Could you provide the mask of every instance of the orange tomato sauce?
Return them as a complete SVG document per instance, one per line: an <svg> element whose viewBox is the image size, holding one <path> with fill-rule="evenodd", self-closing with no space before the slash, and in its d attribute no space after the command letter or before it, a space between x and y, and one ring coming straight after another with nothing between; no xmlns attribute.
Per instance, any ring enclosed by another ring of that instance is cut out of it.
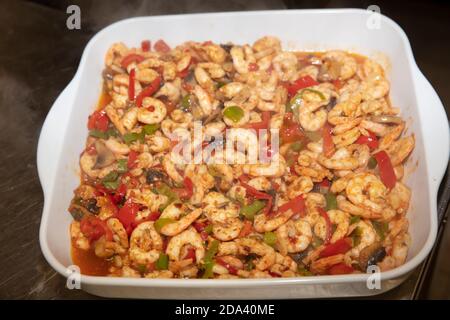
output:
<svg viewBox="0 0 450 320"><path fill-rule="evenodd" d="M109 274L109 269L111 265L111 262L105 259L96 256L93 247L89 250L84 250L78 249L72 242L72 246L71 254L73 263L79 267L81 274L95 276L105 276Z"/></svg>

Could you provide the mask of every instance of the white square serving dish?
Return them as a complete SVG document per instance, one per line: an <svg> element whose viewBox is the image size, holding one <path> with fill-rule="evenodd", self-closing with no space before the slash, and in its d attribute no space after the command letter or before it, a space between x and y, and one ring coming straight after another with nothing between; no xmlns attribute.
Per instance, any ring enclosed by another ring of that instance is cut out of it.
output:
<svg viewBox="0 0 450 320"><path fill-rule="evenodd" d="M400 284L407 276L428 254L435 241L437 226L437 212L436 207L437 191L449 159L449 127L444 109L436 93L417 67L406 35L396 23L384 16L377 16L379 24L369 28L368 19L374 18L372 12L354 9L336 10L308 10L241 12L143 17L124 20L107 27L93 37L85 49L76 75L54 103L46 119L40 135L37 157L39 176L44 191L45 201L40 230L40 242L43 253L50 265L62 275L67 276L67 267L71 265L69 227L72 217L66 212L74 191L79 182L78 169L79 155L84 146L87 134L86 119L95 106L101 90L105 52L112 43L122 41L131 46L138 46L142 39L164 39L172 46L188 40L243 43L250 43L265 35L278 36L286 49L308 50L341 49L352 51L376 58L382 56L387 57L389 62L388 75L391 82L391 97L394 105L401 108L403 117L408 118L408 130L416 135L416 147L408 162L409 173L407 181L413 194L409 216L412 241L407 262L400 267L381 274L381 289L369 289L366 284L368 274L291 278L224 280L185 279L142 279L81 276L81 288L93 294L109 297L203 299L266 299L332 297L372 295L386 291Z"/></svg>

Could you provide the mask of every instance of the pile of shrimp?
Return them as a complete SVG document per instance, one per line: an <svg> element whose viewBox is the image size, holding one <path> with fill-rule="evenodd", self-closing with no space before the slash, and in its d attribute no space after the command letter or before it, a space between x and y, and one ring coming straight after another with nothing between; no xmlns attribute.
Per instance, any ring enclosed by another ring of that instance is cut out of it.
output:
<svg viewBox="0 0 450 320"><path fill-rule="evenodd" d="M414 134L406 135L405 122L389 99L390 85L380 64L368 58L343 51L309 52L284 52L278 38L266 36L249 45L243 45L190 42L171 48L161 39L152 46L145 40L139 48L128 48L124 43L114 43L105 56L103 104L88 118L90 133L80 157L81 181L69 208L74 219L70 227L72 246L80 250L91 251L99 258L110 262L107 276L156 278L261 278L360 273L366 273L368 267L377 267L382 271L393 269L405 263L410 242L407 214L412 191L403 183L405 163L415 146ZM250 128L254 125L280 130L280 147L275 164L180 164L170 157L174 135L191 134L194 121L202 121L206 138L229 128ZM225 111L229 106L240 111L230 118Z"/></svg>

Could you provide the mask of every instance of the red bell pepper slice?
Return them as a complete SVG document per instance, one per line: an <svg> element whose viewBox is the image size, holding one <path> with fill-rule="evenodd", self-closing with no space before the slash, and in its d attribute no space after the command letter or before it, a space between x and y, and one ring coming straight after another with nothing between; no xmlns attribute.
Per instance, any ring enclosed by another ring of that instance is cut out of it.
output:
<svg viewBox="0 0 450 320"><path fill-rule="evenodd" d="M202 239L202 240L206 241L208 239L209 235L205 230L205 229L209 224L210 223L202 222L194 222L193 225L194 227L200 235Z"/></svg>
<svg viewBox="0 0 450 320"><path fill-rule="evenodd" d="M128 234L129 236L133 230L136 226L136 215L140 208L138 204L134 203L130 199L125 202L125 203L119 211L117 215L117 217L119 220L123 225Z"/></svg>
<svg viewBox="0 0 450 320"><path fill-rule="evenodd" d="M331 238L332 234L332 224L329 217L328 213L322 208L319 207L318 209L321 216L325 219L326 223L326 234L325 243L328 244Z"/></svg>
<svg viewBox="0 0 450 320"><path fill-rule="evenodd" d="M326 178L324 178L319 184L320 187L325 188L329 188L331 184L329 180Z"/></svg>
<svg viewBox="0 0 450 320"><path fill-rule="evenodd" d="M170 51L171 50L170 48L164 40L161 39L155 42L154 47L155 51L162 53L166 53Z"/></svg>
<svg viewBox="0 0 450 320"><path fill-rule="evenodd" d="M376 135L372 132L368 131L369 135L370 136L367 136L361 135L356 141L357 144L366 144L372 150L377 149L379 144Z"/></svg>
<svg viewBox="0 0 450 320"><path fill-rule="evenodd" d="M130 71L129 78L128 95L128 97L130 101L134 101L135 97L135 70L134 68Z"/></svg>
<svg viewBox="0 0 450 320"><path fill-rule="evenodd" d="M323 258L339 254L344 254L349 251L352 247L352 239L348 237L337 240L335 243L329 244L320 252L320 257Z"/></svg>
<svg viewBox="0 0 450 320"><path fill-rule="evenodd" d="M294 96L300 90L309 87L314 86L319 84L318 82L314 80L311 76L305 76L296 80L294 83L287 85L287 88L288 94L290 98Z"/></svg>
<svg viewBox="0 0 450 320"><path fill-rule="evenodd" d="M337 80L332 81L332 83L335 87L338 90L342 88L343 86L343 82L341 80L337 79Z"/></svg>
<svg viewBox="0 0 450 320"><path fill-rule="evenodd" d="M141 42L141 47L142 51L146 52L150 51L151 46L151 42L149 40L145 40Z"/></svg>
<svg viewBox="0 0 450 320"><path fill-rule="evenodd" d="M154 221L158 220L161 215L161 212L158 211L150 213L148 217L145 219L149 221Z"/></svg>
<svg viewBox="0 0 450 320"><path fill-rule="evenodd" d="M272 196L266 193L260 191L249 185L245 182L241 181L241 185L245 188L248 194L248 195L252 196L257 199L265 199L265 200L273 198L272 197Z"/></svg>
<svg viewBox="0 0 450 320"><path fill-rule="evenodd" d="M250 63L248 66L248 71L250 71L250 72L259 70L259 68L258 64L254 63Z"/></svg>
<svg viewBox="0 0 450 320"><path fill-rule="evenodd" d="M104 111L96 111L90 115L88 119L88 128L89 130L93 130L95 129L104 132L106 132L108 128L109 122L109 121L108 117Z"/></svg>
<svg viewBox="0 0 450 320"><path fill-rule="evenodd" d="M204 231L204 230L208 225L208 223L204 222L200 222L196 221L193 223L193 227L197 230L196 231L200 233Z"/></svg>
<svg viewBox="0 0 450 320"><path fill-rule="evenodd" d="M126 195L127 190L127 186L123 183L122 182L112 197L114 204L118 204L122 202Z"/></svg>
<svg viewBox="0 0 450 320"><path fill-rule="evenodd" d="M344 263L339 263L335 265L334 265L328 269L327 273L330 275L337 275L350 274L354 272L354 269L350 266L349 266Z"/></svg>
<svg viewBox="0 0 450 320"><path fill-rule="evenodd" d="M245 237L253 232L253 225L251 221L245 219L244 224L240 232L238 237L240 238Z"/></svg>
<svg viewBox="0 0 450 320"><path fill-rule="evenodd" d="M161 77L159 76L153 80L147 87L142 90L136 98L136 106L140 107L142 106L142 102L145 97L148 97L154 94L160 87L161 81Z"/></svg>
<svg viewBox="0 0 450 320"><path fill-rule="evenodd" d="M257 199L260 199L267 200L266 204L262 211L262 214L266 214L267 216L270 212L273 204L273 197L269 194L260 191L252 187L245 182L242 181L246 179L245 178L241 176L240 179L241 184L246 190L247 194Z"/></svg>
<svg viewBox="0 0 450 320"><path fill-rule="evenodd" d="M184 259L192 259L194 264L196 261L196 254L195 254L196 252L194 248L192 247L191 247L187 250L186 257L185 255Z"/></svg>
<svg viewBox="0 0 450 320"><path fill-rule="evenodd" d="M123 68L127 68L127 66L133 62L137 62L138 63L142 62L145 58L139 54L131 53L123 58L121 62L121 67Z"/></svg>
<svg viewBox="0 0 450 320"><path fill-rule="evenodd" d="M112 231L109 229L104 221L96 217L90 216L84 216L80 223L80 229L83 234L88 238L90 242L96 241L97 240L105 234L107 240L110 241L112 240Z"/></svg>
<svg viewBox="0 0 450 320"><path fill-rule="evenodd" d="M305 203L303 195L300 195L286 203L280 206L277 211L277 214L282 213L288 210L292 210L294 214L299 214L303 216L305 212Z"/></svg>
<svg viewBox="0 0 450 320"><path fill-rule="evenodd" d="M179 198L186 200L192 197L193 193L194 186L192 181L189 177L185 177L183 181L184 188L175 188L174 191L175 192L178 194Z"/></svg>
<svg viewBox="0 0 450 320"><path fill-rule="evenodd" d="M287 114L286 112L284 119L280 132L280 137L283 143L288 143L295 142L301 140L303 140L305 136L304 135L302 130L301 129L299 124L293 120L293 114L292 112L288 112Z"/></svg>
<svg viewBox="0 0 450 320"><path fill-rule="evenodd" d="M373 156L377 161L380 173L380 177L385 186L389 189L391 189L395 187L396 181L397 179L389 156L385 151L381 151L373 155Z"/></svg>
<svg viewBox="0 0 450 320"><path fill-rule="evenodd" d="M230 274L235 275L237 274L238 270L238 269L228 263L221 258L219 257L218 256L215 260L216 262L226 268Z"/></svg>
<svg viewBox="0 0 450 320"><path fill-rule="evenodd" d="M326 122L322 130L323 146L323 151L325 156L328 157L332 156L335 150L335 147L332 139L331 130L331 126Z"/></svg>
<svg viewBox="0 0 450 320"><path fill-rule="evenodd" d="M136 151L132 150L131 150L128 155L128 159L127 164L128 169L133 169L137 164L137 158L139 154Z"/></svg>

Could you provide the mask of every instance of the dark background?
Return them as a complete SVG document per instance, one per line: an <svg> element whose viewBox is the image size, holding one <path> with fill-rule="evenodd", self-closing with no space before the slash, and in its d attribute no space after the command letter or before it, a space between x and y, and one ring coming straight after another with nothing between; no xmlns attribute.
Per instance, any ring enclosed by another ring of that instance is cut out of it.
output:
<svg viewBox="0 0 450 320"><path fill-rule="evenodd" d="M112 22L125 18L136 16L204 12L250 10L308 8L338 8L343 7L366 8L374 3L381 8L381 13L393 19L404 29L410 40L416 60L420 68L439 94L448 112L450 104L450 5L444 1L349 1L341 0L319 1L270 0L158 1L58 1L54 0L16 1L0 0L0 151L0 250L0 298L27 299L53 299L96 298L79 290L71 291L65 288L65 279L59 275L46 263L39 248L38 233L43 203L43 196L37 175L35 154L40 130L47 113L53 102L74 75L85 44L95 33ZM440 228L437 244L429 258L411 276L403 285L377 298L390 299L414 299L419 298L450 299L450 229L446 227L447 207L450 196L450 183L446 176L441 186L439 201ZM81 7L81 30L69 31L66 27L66 7L72 3Z"/></svg>

